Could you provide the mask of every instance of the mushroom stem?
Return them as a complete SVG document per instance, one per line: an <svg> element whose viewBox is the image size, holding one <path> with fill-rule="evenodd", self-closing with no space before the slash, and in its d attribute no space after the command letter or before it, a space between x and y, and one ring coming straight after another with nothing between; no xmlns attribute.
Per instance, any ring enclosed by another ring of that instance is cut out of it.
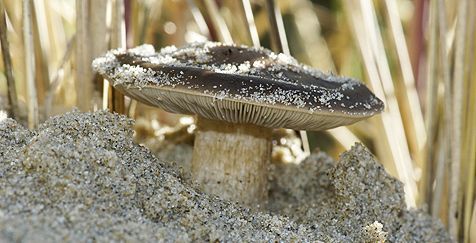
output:
<svg viewBox="0 0 476 243"><path fill-rule="evenodd" d="M204 192L215 195L228 200L238 201L248 205L265 203L267 199L267 169L271 154L271 141L272 129L249 124L238 124L228 123L221 121L210 120L202 117L198 117L197 122L197 131L195 137L192 165L192 175L193 181L197 183Z"/></svg>

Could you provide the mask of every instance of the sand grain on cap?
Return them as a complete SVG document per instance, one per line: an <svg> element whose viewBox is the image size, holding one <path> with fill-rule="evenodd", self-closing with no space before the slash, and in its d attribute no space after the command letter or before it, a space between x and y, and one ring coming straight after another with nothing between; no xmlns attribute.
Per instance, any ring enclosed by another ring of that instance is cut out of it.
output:
<svg viewBox="0 0 476 243"><path fill-rule="evenodd" d="M217 119L214 114L202 114L196 110L191 111L188 106L167 103L165 96L173 93L182 93L181 102L178 94L174 98L179 102L193 103L192 99L187 96L191 94L201 98L194 105L206 110L213 109L212 107L201 107L217 100L227 102L228 104L216 104L221 112L234 112L242 106L248 104L258 107L264 113L282 113L282 115L258 125L270 127L278 126L308 130L318 130L330 128L331 124L344 125L379 113L383 108L383 103L377 98L361 83L354 79L325 74L308 66L300 64L292 57L281 53L277 54L263 48L251 48L243 46L229 45L213 42L191 44L182 48L166 47L157 52L149 45L144 45L128 50L114 50L95 60L93 64L94 69L111 80L118 89L157 89L145 95L154 96L160 101L137 93L142 91L124 91L132 96L149 104L156 105L173 112L191 114L195 112L212 119ZM249 119L229 120L225 115L224 119L230 122L249 122ZM335 117L335 119L314 119L315 115ZM295 120L299 119L304 122L286 122L291 117ZM308 123L318 124L308 128ZM290 113L288 117L283 115Z"/></svg>
<svg viewBox="0 0 476 243"><path fill-rule="evenodd" d="M375 97L368 95L368 90L358 80L326 74L307 66L299 64L293 57L281 53L277 54L263 48L249 48L242 46L228 45L212 42L191 44L179 49L173 46L165 47L160 52L156 53L151 45L144 45L127 50L114 50L94 62L94 68L102 74L110 77L116 84L126 84L138 87L143 87L149 84L168 86L188 86L209 95L215 95L224 98L239 99L261 103L282 105L308 109L310 111L342 112L350 116L354 115L368 116L380 111L382 107L381 101ZM209 85L199 81L198 76L208 71L217 74L228 74L232 76L217 76L222 80L211 80ZM222 90L217 82L233 83L228 91ZM361 99L351 94L358 92L364 94L365 99ZM169 68L178 69L184 68L183 72L175 72ZM189 70L195 75L186 75ZM260 84L252 85L253 81Z"/></svg>

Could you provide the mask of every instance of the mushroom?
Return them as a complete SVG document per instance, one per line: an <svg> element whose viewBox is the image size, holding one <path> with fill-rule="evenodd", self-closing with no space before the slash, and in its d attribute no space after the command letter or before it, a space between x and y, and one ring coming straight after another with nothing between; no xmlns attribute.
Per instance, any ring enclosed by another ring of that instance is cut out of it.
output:
<svg viewBox="0 0 476 243"><path fill-rule="evenodd" d="M151 45L143 45L127 50L113 50L94 60L93 65L94 69L113 83L114 87L131 97L150 105L175 113L196 115L197 127L192 160L192 178L203 191L219 196L224 199L239 201L248 205L264 203L267 199L267 169L271 154L271 133L273 128L288 128L298 130L322 130L350 124L369 117L382 111L384 106L382 101L377 98L360 82L354 79L325 74L308 66L300 64L293 58L284 54L277 54L263 48L255 48L211 42L190 44L180 49L173 46L165 47L157 53Z"/></svg>

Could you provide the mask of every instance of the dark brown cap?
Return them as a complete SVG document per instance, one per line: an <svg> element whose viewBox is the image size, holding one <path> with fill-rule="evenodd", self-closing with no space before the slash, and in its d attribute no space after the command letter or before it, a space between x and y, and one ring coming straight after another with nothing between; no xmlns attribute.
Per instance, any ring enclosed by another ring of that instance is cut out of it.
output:
<svg viewBox="0 0 476 243"><path fill-rule="evenodd" d="M179 49L172 46L164 48L157 53L151 45L144 45L128 50L112 50L105 55L94 60L93 65L94 69L107 78L117 88L127 95L152 106L157 106L171 112L185 114L195 114L209 119L222 120L233 123L250 123L266 127L276 128L281 127L302 130L322 130L353 123L381 112L385 105L365 85L354 79L325 74L308 66L300 64L293 58L284 54L277 54L263 48L254 48L211 42L191 44Z"/></svg>

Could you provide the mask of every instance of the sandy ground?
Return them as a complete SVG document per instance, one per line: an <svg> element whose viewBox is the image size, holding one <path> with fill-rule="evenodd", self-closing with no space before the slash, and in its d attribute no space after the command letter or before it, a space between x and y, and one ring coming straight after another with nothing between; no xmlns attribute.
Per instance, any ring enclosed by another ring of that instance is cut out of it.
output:
<svg viewBox="0 0 476 243"><path fill-rule="evenodd" d="M104 111L92 113L71 112L48 120L35 131L29 131L11 119L0 119L0 242L103 242L108 241L141 242L156 242L160 240L184 242L199 241L266 241L381 242L385 240L392 242L450 242L449 236L438 221L419 211L405 209L402 184L388 175L363 146L356 145L336 162L323 153L314 154L300 164L273 164L270 168L270 197L268 207L259 209L249 209L202 194L191 186L187 174L187 157L192 148L185 146L179 146L163 160L153 155L148 149L133 142L132 120ZM165 161L184 157L184 162L171 163ZM178 164L183 169L175 169Z"/></svg>

